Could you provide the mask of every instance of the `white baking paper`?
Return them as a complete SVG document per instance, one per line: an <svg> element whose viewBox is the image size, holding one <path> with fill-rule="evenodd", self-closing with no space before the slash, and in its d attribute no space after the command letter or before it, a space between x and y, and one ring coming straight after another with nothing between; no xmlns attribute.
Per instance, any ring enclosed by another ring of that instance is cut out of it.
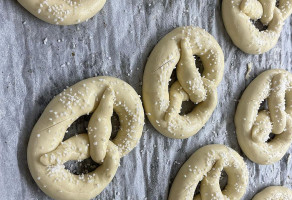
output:
<svg viewBox="0 0 292 200"><path fill-rule="evenodd" d="M36 18L19 5L16 0L0 0L0 118L1 122L0 141L0 199L10 200L21 199L27 200L38 199L50 199L36 185L29 172L26 159L26 149L32 128L50 100L65 88L83 79L99 75L107 75L117 77L129 83L140 95L144 67L151 51L161 38L176 27L188 25L197 26L205 29L215 37L222 48L225 55L225 71L223 80L218 88L219 103L211 118L201 130L194 136L184 140L178 140L166 138L156 131L146 118L143 136L139 144L131 153L121 159L121 164L113 180L109 185L96 199L130 199L137 200L144 199L153 200L167 199L171 183L182 164L199 148L207 144L217 143L226 145L234 149L244 157L249 169L249 184L244 199L249 200L258 192L267 186L274 185L283 185L292 188L292 163L291 158L292 146L280 162L266 166L255 164L245 157L238 144L233 120L238 100L246 87L256 76L267 69L278 68L288 69L292 73L292 22L291 17L286 20L280 39L274 49L262 55L247 55L234 46L224 27L221 14L221 1L209 0L122 0L108 0L101 12L87 22L72 26L61 26L51 25ZM250 78L245 79L248 63L252 63L253 67L250 73Z"/></svg>

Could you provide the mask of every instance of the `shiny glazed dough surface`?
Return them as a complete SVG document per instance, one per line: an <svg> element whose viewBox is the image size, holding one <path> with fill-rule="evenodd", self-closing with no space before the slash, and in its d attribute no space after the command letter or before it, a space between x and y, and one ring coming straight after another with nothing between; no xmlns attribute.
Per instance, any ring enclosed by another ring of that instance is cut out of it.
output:
<svg viewBox="0 0 292 200"><path fill-rule="evenodd" d="M61 25L71 25L80 23L89 19L93 17L96 13L100 11L105 4L106 0L17 0L21 5L32 14L38 18L44 21L52 24Z"/></svg>
<svg viewBox="0 0 292 200"><path fill-rule="evenodd" d="M225 27L234 44L239 48L246 53L251 54L260 54L264 53L268 51L274 47L278 41L285 20L291 15L292 11L292 0L280 0L278 6L276 6L277 1L275 0L223 0L222 5L222 14ZM254 24L251 20L255 21L260 20L263 25L267 26L266 30L259 30Z"/></svg>
<svg viewBox="0 0 292 200"><path fill-rule="evenodd" d="M189 26L190 27L180 27L175 29L162 38L152 51L146 65L143 76L143 101L146 114L152 125L162 134L170 138L183 139L190 137L197 133L205 124L212 114L217 104L217 87L222 79L224 68L224 55L218 43L211 35L201 28ZM191 112L184 114L180 114L183 101L191 101L194 107ZM205 69L201 74L196 66L193 55L199 56ZM171 75L175 68L177 80L170 86Z"/></svg>
<svg viewBox="0 0 292 200"><path fill-rule="evenodd" d="M101 75L118 77L128 83L142 96L142 86L143 73L148 57L153 49L164 36L176 28L182 26L198 26L204 29L214 37L221 47L225 57L225 65L223 78L217 89L218 99L217 107L204 127L195 135L184 140L167 138L158 132L147 119L141 139L137 146L126 156L121 159L119 168L113 180L107 187L95 200L114 199L167 199L172 181L183 164L196 150L205 145L216 143L223 144L237 151L244 159L248 167L250 175L248 188L243 200L250 200L257 193L264 188L273 185L281 185L291 188L292 184L292 179L287 178L292 172L292 145L281 160L272 165L259 165L249 160L240 149L235 132L234 117L238 102L243 92L252 80L264 71L275 68L281 68L292 72L291 47L292 18L287 18L281 32L281 36L276 46L265 54L257 55L249 55L244 53L233 44L225 29L222 18L221 1L208 0L184 1L157 0L153 1L125 1L115 0L107 1L102 10L94 17L88 21L74 26L57 26L46 23L36 18L21 6L17 1L5 0L0 2L0 25L1 29L0 50L0 116L1 120L0 143L0 178L0 191L1 197L7 200L24 199L31 199L52 200L41 191L32 178L27 165L26 151L29 138L33 127L50 101L65 88L87 78ZM70 129L68 134L85 133L85 127L82 122L74 129ZM250 62L253 66L249 74L246 80L247 66Z"/></svg>
<svg viewBox="0 0 292 200"><path fill-rule="evenodd" d="M236 132L239 143L243 151L249 159L259 164L272 164L283 158L292 143L292 121L291 117L292 97L292 93L291 89L292 83L292 75L289 71L273 69L274 70L267 70L254 79L246 89L241 97L236 111L235 118ZM269 137L273 133L275 137L268 141ZM267 106L263 107L262 105L265 100L267 101Z"/></svg>
<svg viewBox="0 0 292 200"><path fill-rule="evenodd" d="M254 196L252 200L288 200L292 199L292 190L289 189L285 187L279 186L271 186L266 188Z"/></svg>
<svg viewBox="0 0 292 200"><path fill-rule="evenodd" d="M117 78L101 76L84 80L66 89L51 101L32 130L28 146L27 153L28 163L31 174L41 190L51 197L58 200L89 200L96 196L110 183L114 176L120 163L120 158L126 155L136 146L140 139L144 123L144 114L141 101L139 97L133 88L125 82ZM102 164L92 172L85 174L75 175L65 168L64 163L70 160L83 160L90 157L96 162ZM88 115L93 112L88 125L88 134L80 134L63 141L66 131L75 120L84 115ZM111 117L114 110L119 117L120 128L113 141L109 141L112 131Z"/></svg>
<svg viewBox="0 0 292 200"><path fill-rule="evenodd" d="M222 199L241 199L245 193L248 185L248 169L242 157L235 151L223 145L215 144L205 146L196 151L183 165L176 176L172 184L168 200L199 200ZM228 174L228 181L223 191L221 191L219 181L223 170ZM194 196L195 191L199 184L200 181L200 193Z"/></svg>

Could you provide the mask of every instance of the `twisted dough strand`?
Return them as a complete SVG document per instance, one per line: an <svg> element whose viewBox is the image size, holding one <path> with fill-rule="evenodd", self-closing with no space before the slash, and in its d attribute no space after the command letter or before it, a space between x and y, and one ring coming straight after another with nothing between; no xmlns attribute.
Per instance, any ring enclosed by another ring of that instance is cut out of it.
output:
<svg viewBox="0 0 292 200"><path fill-rule="evenodd" d="M167 34L156 46L153 50L146 65L143 78L143 100L146 113L152 125L161 133L168 137L175 138L187 138L197 133L202 128L213 112L217 103L217 93L216 88L222 79L224 67L224 56L220 47L214 38L205 31L199 28L189 27L180 27ZM191 100L194 104L198 104L191 112L185 115L180 115L181 106L183 101L187 101ZM198 72L193 55L197 55L201 58L204 68L202 75ZM169 89L169 83L172 72L177 66L177 79Z"/></svg>
<svg viewBox="0 0 292 200"><path fill-rule="evenodd" d="M132 87L118 79L110 77L97 77L82 81L65 90L51 101L36 124L33 130L29 141L27 154L29 169L34 179L40 188L49 196L55 199L62 200L79 200L92 199L97 195L110 183L116 172L119 165L120 158L130 152L136 145L141 137L144 121L144 115L142 105L139 97ZM76 175L65 169L64 163L69 160L82 160L90 157L102 165L92 172L86 174ZM67 128L77 119L81 116L89 113L93 113L89 122L88 129L88 134L80 134L70 138L62 143ZM120 129L112 142L109 140L111 133L111 117L114 111L118 114L120 122Z"/></svg>
<svg viewBox="0 0 292 200"><path fill-rule="evenodd" d="M177 67L177 75L178 81L185 92L188 94L191 101L196 103L197 104L205 100L206 98L206 91L204 87L203 79L200 74L198 68L197 68L193 57L192 50L190 43L187 39L182 39L181 42L181 57Z"/></svg>
<svg viewBox="0 0 292 200"><path fill-rule="evenodd" d="M239 102L235 116L235 122L238 141L242 149L249 159L259 164L271 164L281 159L287 151L292 141L292 114L291 110L292 106L292 92L291 88L292 84L292 74L284 70L268 70L257 77L245 90ZM260 105L265 99L268 99L268 110L264 109L259 111ZM275 137L271 141L267 142L270 133L274 133Z"/></svg>
<svg viewBox="0 0 292 200"><path fill-rule="evenodd" d="M225 27L234 44L243 51L250 54L261 54L269 50L275 46L279 38L285 19L291 15L292 11L292 0L280 0L278 8L276 5L276 0L223 0L222 5L222 14ZM268 26L267 30L261 31L257 29L251 20L257 20L260 19L263 24Z"/></svg>
<svg viewBox="0 0 292 200"><path fill-rule="evenodd" d="M190 200L194 198L195 200L226 199L240 199L244 195L248 182L248 170L241 156L233 150L223 145L214 144L205 146L196 151L183 165L176 176L171 188L168 200ZM228 174L228 182L223 191L221 191L219 181L223 169ZM194 197L195 191L201 180L200 193Z"/></svg>

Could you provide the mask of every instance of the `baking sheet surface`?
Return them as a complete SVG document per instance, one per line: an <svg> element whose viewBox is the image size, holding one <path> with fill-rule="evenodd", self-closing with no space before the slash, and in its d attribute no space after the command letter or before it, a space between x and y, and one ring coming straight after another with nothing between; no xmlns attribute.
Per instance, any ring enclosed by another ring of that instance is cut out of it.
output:
<svg viewBox="0 0 292 200"><path fill-rule="evenodd" d="M225 71L223 80L218 88L218 95L219 103L211 118L201 130L193 137L183 140L176 140L167 138L158 133L147 120L144 129L144 133L138 146L128 155L121 159L121 164L113 180L109 185L96 199L166 199L173 179L181 166L197 149L207 144L217 143L226 145L234 149L242 155L248 166L249 172L249 185L244 199L249 199L266 186L275 185L283 185L292 188L292 172L291 147L281 161L269 166L261 166L253 163L244 156L237 142L233 120L237 102L245 88L256 76L267 69L280 68L292 71L292 21L290 16L285 22L281 36L275 48L262 55L247 55L233 45L223 25L221 14L221 1L207 0L201 1L187 0L183 1L175 0L123 0L108 0L101 12L87 22L78 25L62 27L48 24L37 19L24 9L14 0L1 0L0 5L0 117L1 122L0 141L0 199L10 200L19 199L49 199L35 184L28 170L26 158L26 149L31 130L44 109L51 99L65 88L83 79L99 75L107 75L117 77L129 83L140 95L144 66L151 51L161 38L176 27L188 25L198 26L205 29L214 36L222 48L225 55ZM253 67L249 79L245 79L248 63L252 63ZM83 128L76 125L78 131Z"/></svg>

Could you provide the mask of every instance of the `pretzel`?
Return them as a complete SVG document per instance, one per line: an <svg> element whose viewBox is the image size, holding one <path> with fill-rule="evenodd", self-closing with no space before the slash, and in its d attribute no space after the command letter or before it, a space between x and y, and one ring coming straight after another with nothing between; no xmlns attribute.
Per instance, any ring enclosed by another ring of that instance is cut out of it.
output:
<svg viewBox="0 0 292 200"><path fill-rule="evenodd" d="M261 54L268 51L274 47L279 39L283 24L284 24L284 20L290 16L292 12L292 0L279 0L279 5L277 8L276 4L277 0L223 0L222 5L222 12L224 24L228 33L232 40L235 45L243 51L250 54ZM263 24L268 26L267 30L261 31L255 27L251 20L257 20L260 19Z"/></svg>
<svg viewBox="0 0 292 200"><path fill-rule="evenodd" d="M291 88L292 84L292 74L284 70L269 70L259 75L245 90L239 102L235 116L235 122L238 141L242 149L249 159L259 164L271 164L280 160L287 151L292 141L292 122L291 118L292 110L292 92ZM266 99L268 100L268 110L263 109L259 111L261 103ZM271 141L267 142L270 133L274 133L275 137Z"/></svg>
<svg viewBox="0 0 292 200"><path fill-rule="evenodd" d="M285 187L279 186L271 186L266 188L256 195L254 196L252 200L291 200L292 198L292 190L289 189Z"/></svg>
<svg viewBox="0 0 292 200"><path fill-rule="evenodd" d="M153 50L146 65L143 78L143 101L147 116L151 123L159 132L168 137L173 138L187 138L197 133L202 128L213 112L217 104L217 93L216 88L222 79L224 67L224 56L220 47L214 38L204 30L197 27L180 27L167 34L156 46ZM183 116L179 114L181 109L182 102L190 100L195 104L198 104L191 112ZM204 66L204 70L201 76L196 66L193 55L198 55L201 59ZM177 81L171 86L169 92L169 83L171 75L176 66Z"/></svg>
<svg viewBox="0 0 292 200"><path fill-rule="evenodd" d="M98 195L111 181L115 174L119 165L120 158L130 152L136 145L141 137L144 121L144 114L140 98L132 87L123 81L115 78L102 76L84 80L65 90L51 101L43 113L33 129L29 141L27 154L29 169L34 179L40 188L49 196L58 200L80 200L91 199ZM63 163L69 160L82 160L90 157L96 162L102 164L94 171L86 174L76 175L65 169ZM88 134L80 134L70 138L62 143L67 128L80 116L93 113L88 125ZM111 122L111 117L114 111L118 114L120 123L120 128L116 136L113 141L109 141L112 129Z"/></svg>
<svg viewBox="0 0 292 200"><path fill-rule="evenodd" d="M18 0L19 3L27 10L35 16L40 19L44 21L52 24L63 25L71 25L80 23L89 19L93 17L96 13L100 11L105 4L106 0Z"/></svg>
<svg viewBox="0 0 292 200"><path fill-rule="evenodd" d="M237 152L223 145L214 144L205 146L196 151L184 164L179 171L173 182L168 199L171 200L189 200L193 199L197 200L224 199L241 199L245 192L248 182L248 172L247 167L242 158ZM221 192L219 181L222 169L228 174L228 182L224 190ZM194 197L195 190L201 180L200 193Z"/></svg>

